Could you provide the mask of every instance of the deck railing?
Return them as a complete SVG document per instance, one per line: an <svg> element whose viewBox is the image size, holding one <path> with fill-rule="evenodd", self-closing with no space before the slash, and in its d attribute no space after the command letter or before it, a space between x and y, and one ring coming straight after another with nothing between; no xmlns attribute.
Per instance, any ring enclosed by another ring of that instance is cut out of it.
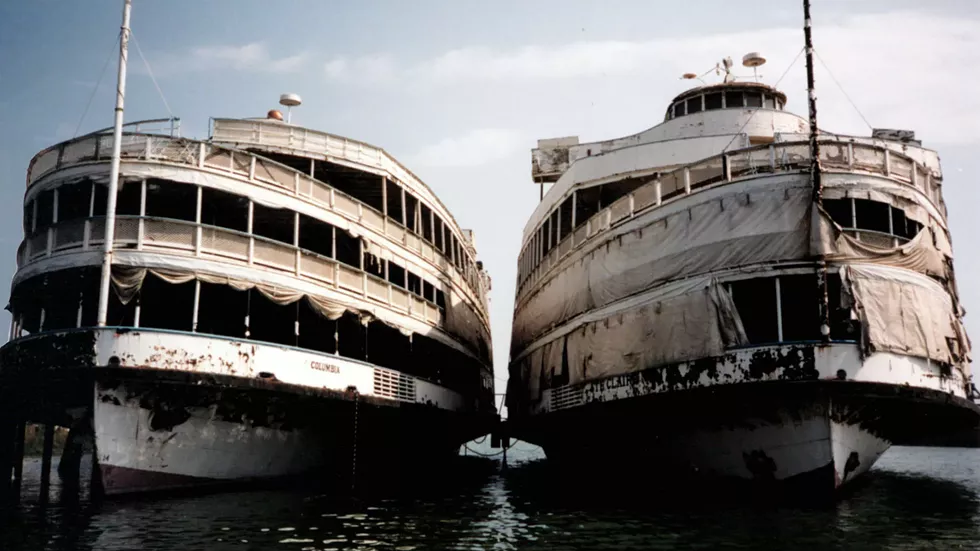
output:
<svg viewBox="0 0 980 551"><path fill-rule="evenodd" d="M693 194L710 187L732 183L763 174L788 173L810 170L809 142L789 142L747 148L708 158L657 176L651 170L618 174L616 180L647 176L652 180L609 205L575 227L565 235L559 235L555 246L541 256L541 260L532 266L525 256L532 253L531 248L537 228L521 253L517 296L519 302L563 258L593 239L637 216L684 196ZM935 184L931 170L911 158L882 147L835 140L820 140L820 167L822 171L875 174L922 192L938 209L941 204L940 188ZM860 230L858 236L868 231Z"/></svg>
<svg viewBox="0 0 980 551"><path fill-rule="evenodd" d="M201 170L211 170L220 172L245 182L269 185L281 193L311 201L321 208L343 217L369 230L380 238L398 243L432 264L448 277L467 299L478 303L483 307L479 317L487 324L488 295L479 275L474 270L461 268L419 235L399 224L379 211L355 198L288 166L244 151L218 146L202 141L156 135L124 133L122 138L121 153L123 160L151 161L193 166ZM53 171L82 163L110 161L112 149L112 135L87 135L52 147L36 155L28 168L27 183L28 189L41 178Z"/></svg>
<svg viewBox="0 0 980 551"><path fill-rule="evenodd" d="M434 302L410 292L405 288L329 257L289 244L255 235L220 227L179 220L151 217L117 216L114 249L159 252L245 266L258 267L304 280L360 300L367 300L438 327L444 326L445 310ZM104 239L105 220L102 216L64 221L47 227L22 242L17 253L18 269L54 256L101 250Z"/></svg>

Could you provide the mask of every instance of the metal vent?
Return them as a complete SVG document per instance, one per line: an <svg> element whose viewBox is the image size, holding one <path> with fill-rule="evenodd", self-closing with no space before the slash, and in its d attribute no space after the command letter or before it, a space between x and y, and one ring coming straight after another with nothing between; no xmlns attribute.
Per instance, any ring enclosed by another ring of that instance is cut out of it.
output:
<svg viewBox="0 0 980 551"><path fill-rule="evenodd" d="M575 385L566 385L551 389L550 400L550 409L553 411L564 409L581 405L584 400L581 386Z"/></svg>
<svg viewBox="0 0 980 551"><path fill-rule="evenodd" d="M413 377L401 373L397 371L379 368L375 368L373 378L375 395L380 397L411 402L415 402L415 381Z"/></svg>

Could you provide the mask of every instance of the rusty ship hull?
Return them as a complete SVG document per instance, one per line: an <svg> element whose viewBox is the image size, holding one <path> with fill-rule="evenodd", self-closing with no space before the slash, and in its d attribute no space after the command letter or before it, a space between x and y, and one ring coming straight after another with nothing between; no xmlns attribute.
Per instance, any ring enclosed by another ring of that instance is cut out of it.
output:
<svg viewBox="0 0 980 551"><path fill-rule="evenodd" d="M664 370L676 373L676 380L667 382L658 368L593 382L576 389L547 390L542 393L552 409L545 415L513 416L507 421L511 436L541 445L557 470L568 473L621 471L658 473L636 483L659 490L729 489L769 498L775 495L808 501L832 500L841 488L861 478L892 445L913 445L927 436L937 437L975 428L979 409L974 403L940 388L921 388L863 380L860 363L846 369L844 377L815 368L824 352L802 358L801 362L747 376L738 384L721 383L735 375L719 360L711 383L698 385L699 376L684 380L691 366L677 365Z"/></svg>

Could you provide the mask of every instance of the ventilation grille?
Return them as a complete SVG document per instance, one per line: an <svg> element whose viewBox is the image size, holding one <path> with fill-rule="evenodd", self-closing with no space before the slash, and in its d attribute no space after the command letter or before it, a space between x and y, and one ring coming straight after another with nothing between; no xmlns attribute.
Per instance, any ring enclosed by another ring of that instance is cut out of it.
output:
<svg viewBox="0 0 980 551"><path fill-rule="evenodd" d="M551 389L550 400L550 409L553 411L564 409L581 405L583 402L583 395L581 386L575 385L566 385Z"/></svg>
<svg viewBox="0 0 980 551"><path fill-rule="evenodd" d="M396 371L378 368L374 368L374 394L380 397L411 402L415 402L415 382L414 378Z"/></svg>

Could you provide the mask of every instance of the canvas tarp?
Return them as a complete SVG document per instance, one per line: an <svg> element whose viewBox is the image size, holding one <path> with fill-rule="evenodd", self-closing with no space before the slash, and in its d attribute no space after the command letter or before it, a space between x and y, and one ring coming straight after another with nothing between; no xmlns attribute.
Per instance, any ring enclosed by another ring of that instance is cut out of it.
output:
<svg viewBox="0 0 980 551"><path fill-rule="evenodd" d="M128 304L138 293L148 273L172 284L179 284L197 280L207 283L226 285L240 291L255 289L271 301L280 305L288 305L305 298L310 306L320 315L331 320L338 320L348 309L359 315L362 323L369 323L374 318L368 313L351 309L344 305L321 297L272 285L260 284L202 272L191 272L172 270L161 268L151 268L114 265L112 269L112 283L117 296L123 304ZM400 329L405 335L410 335L411 331Z"/></svg>
<svg viewBox="0 0 980 551"><path fill-rule="evenodd" d="M603 306L666 281L743 265L805 258L809 253L809 222L812 190L802 181L798 180L790 184L768 185L702 202L689 208L660 216L642 227L628 229L596 246L569 264L520 305L515 315L512 350L519 352L547 329L586 311Z"/></svg>
<svg viewBox="0 0 980 551"><path fill-rule="evenodd" d="M648 300L630 300L627 307L608 314L590 316L569 331L559 332L545 344L537 346L518 359L513 373L520 377L528 399L538 400L542 388L550 387L552 379L559 376L571 384L593 379L722 354L726 348L748 344L745 332L730 295L720 284L707 278L698 278L696 282L684 282L680 285L673 285L675 292L655 291Z"/></svg>
<svg viewBox="0 0 980 551"><path fill-rule="evenodd" d="M852 264L843 268L841 274L853 300L854 313L863 326L863 344L866 353L880 351L893 352L927 358L940 362L952 364L963 360L970 348L956 313L952 299L942 286L926 277L915 273L883 266Z"/></svg>
<svg viewBox="0 0 980 551"><path fill-rule="evenodd" d="M860 241L845 232L832 220L828 214L818 207L812 210L811 249L815 255L821 255L829 262L856 262L889 265L944 279L948 279L946 258L951 257L952 251L945 230L933 223L928 224L912 239L906 243L895 247L882 247Z"/></svg>

